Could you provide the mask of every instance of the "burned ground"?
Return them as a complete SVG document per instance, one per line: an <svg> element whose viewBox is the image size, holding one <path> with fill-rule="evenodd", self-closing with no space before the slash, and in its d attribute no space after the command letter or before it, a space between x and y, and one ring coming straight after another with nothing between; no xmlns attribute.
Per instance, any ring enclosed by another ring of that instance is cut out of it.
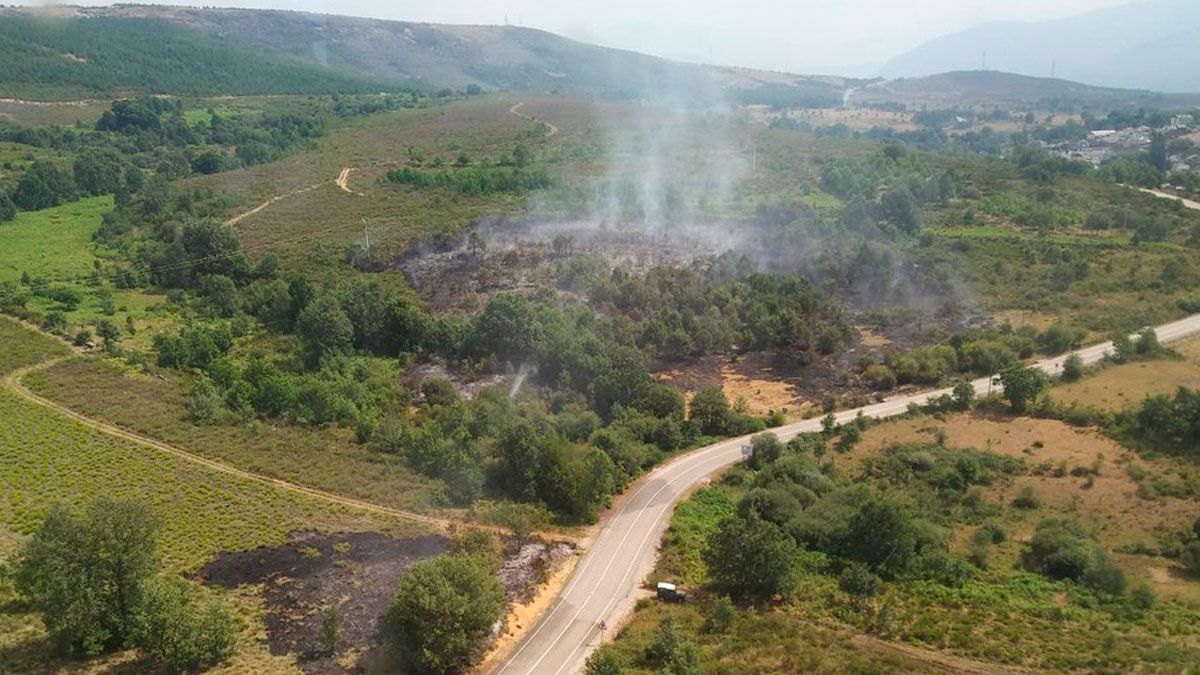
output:
<svg viewBox="0 0 1200 675"><path fill-rule="evenodd" d="M380 655L382 619L405 573L418 563L446 551L450 541L438 535L399 540L375 532L320 534L312 532L293 532L287 544L222 554L195 573L204 584L232 589L244 587L262 598L267 644L272 655L293 655L305 673L361 672L375 669L391 655ZM572 553L571 545L528 542L519 548L509 543L499 576L511 601L521 601L529 597ZM332 652L322 643L322 626L330 607L337 607L338 640Z"/></svg>

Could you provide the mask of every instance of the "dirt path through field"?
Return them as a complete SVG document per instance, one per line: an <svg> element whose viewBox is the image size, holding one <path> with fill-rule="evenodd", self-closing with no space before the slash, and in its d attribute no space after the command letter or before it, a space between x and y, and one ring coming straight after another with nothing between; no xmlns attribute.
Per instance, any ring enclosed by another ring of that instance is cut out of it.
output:
<svg viewBox="0 0 1200 675"><path fill-rule="evenodd" d="M312 185L275 196L268 199L259 205L247 211L237 215L227 220L225 224L229 226L235 225L242 220L263 210L271 205L280 201L286 198L309 192L323 185L329 181L322 181Z"/></svg>
<svg viewBox="0 0 1200 675"><path fill-rule="evenodd" d="M523 102L519 102L510 107L509 111L510 113L519 117L530 121L539 122L548 128L547 137L555 136L559 132L559 128L549 122L542 120L540 120L530 115L520 112L519 110L524 104Z"/></svg>
<svg viewBox="0 0 1200 675"><path fill-rule="evenodd" d="M114 437L133 442L222 473L335 504L378 514L424 523L445 531L450 525L450 521L380 505L273 478L241 469L182 449L143 435L88 417L51 400L42 397L25 387L23 380L29 373L51 367L64 359L53 359L15 370L5 376L4 383L7 388L26 401L45 407L87 426Z"/></svg>
<svg viewBox="0 0 1200 675"><path fill-rule="evenodd" d="M335 184L343 191L349 194L363 197L367 196L364 193L355 191L350 188L348 183L350 174L360 167L344 167L335 180Z"/></svg>
<svg viewBox="0 0 1200 675"><path fill-rule="evenodd" d="M1180 202L1184 207L1195 210L1200 210L1200 202L1193 201L1164 191L1147 188L1143 188L1139 187L1138 190L1144 193L1152 195L1163 199L1167 199Z"/></svg>

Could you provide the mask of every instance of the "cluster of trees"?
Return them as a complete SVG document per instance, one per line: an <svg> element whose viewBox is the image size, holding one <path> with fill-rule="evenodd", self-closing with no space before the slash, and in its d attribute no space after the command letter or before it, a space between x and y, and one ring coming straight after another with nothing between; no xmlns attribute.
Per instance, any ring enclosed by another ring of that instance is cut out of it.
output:
<svg viewBox="0 0 1200 675"><path fill-rule="evenodd" d="M572 521L589 521L617 489L666 455L702 437L760 430L764 423L732 408L719 389L698 393L688 416L681 394L651 378L644 353L634 346L619 343L612 325L584 308L547 297L533 299L513 294L496 295L481 314L469 321L434 316L378 281L351 280L317 291L297 277L286 283L273 265L260 263L251 270L237 256L223 255L205 275L178 277L182 284L196 277L197 302L215 318L154 338L160 366L195 371L187 412L195 422L217 422L227 415L283 417L302 423L355 425L361 440L402 455L419 472L444 480L451 500L467 504L485 492L527 502L542 503ZM490 390L470 401L461 401L448 382L428 382L418 392L404 389L370 357L439 358L463 364L513 364L535 373L531 385L550 386L556 392L547 405L531 400L516 404L504 390ZM231 356L231 346L248 327L248 312L273 331L295 334L298 360ZM212 230L205 227L190 240L212 242Z"/></svg>
<svg viewBox="0 0 1200 675"><path fill-rule="evenodd" d="M911 234L919 227L917 208L924 204L945 201L956 194L957 186L951 173L934 169L917 154L901 144L889 144L878 154L866 160L838 160L827 162L822 169L822 185L828 191L850 202L854 201L875 204L885 222L899 231Z"/></svg>
<svg viewBox="0 0 1200 675"><path fill-rule="evenodd" d="M17 589L41 615L47 631L64 655L91 656L132 646L174 671L192 671L212 666L231 652L242 624L233 613L218 601L196 602L192 585L162 571L156 545L157 522L146 507L134 501L99 498L88 503L81 514L60 506L53 507L22 547L16 560L14 577Z"/></svg>
<svg viewBox="0 0 1200 675"><path fill-rule="evenodd" d="M659 357L686 358L737 347L745 350L780 349L803 357L837 352L851 341L853 334L839 306L800 275L777 275L761 273L749 258L726 253L706 269L654 267L643 275L632 274L592 256L577 256L564 261L557 274L560 288L584 294L593 306L622 324L622 332L633 335L638 347Z"/></svg>
<svg viewBox="0 0 1200 675"><path fill-rule="evenodd" d="M939 494L942 503L968 503L968 488L1007 478L1020 466L992 453L954 453L938 447L898 446L864 468L862 482L840 478L828 464L819 467L815 457L823 451L832 431L822 435L799 436L782 449L757 451L750 465L758 468L748 480L749 489L737 505L737 514L722 522L702 554L714 586L735 599L758 602L789 593L794 586L797 554L803 550L823 553L831 567L861 581L855 588L875 586L880 579L929 579L951 585L958 585L973 574L967 561L949 552L946 532L905 505L907 500L890 495L892 490L912 489Z"/></svg>
<svg viewBox="0 0 1200 675"><path fill-rule="evenodd" d="M1143 401L1138 409L1123 420L1124 431L1139 443L1151 448L1177 452L1200 459L1200 391L1181 386L1173 395L1162 394L1150 396Z"/></svg>
<svg viewBox="0 0 1200 675"><path fill-rule="evenodd" d="M1051 183L1063 177L1087 175L1091 168L1088 164L1053 155L1039 145L1022 145L1013 149L1011 160L1025 178L1040 183Z"/></svg>
<svg viewBox="0 0 1200 675"><path fill-rule="evenodd" d="M392 183L422 187L450 187L467 196L488 195L502 193L513 193L518 194L550 187L553 183L549 173L543 168L535 166L468 166L469 159L460 168L444 171L424 171L407 167L390 170L385 174L385 180Z"/></svg>
<svg viewBox="0 0 1200 675"><path fill-rule="evenodd" d="M955 335L945 344L928 345L907 351L887 354L882 363L863 363L861 374L866 383L876 389L887 390L898 384L912 383L933 385L960 374L991 375L1006 370L1039 352L1052 355L1079 348L1088 333L1085 329L1061 322L1057 322L1040 332L1027 326L1015 329L1007 325L997 328L973 329Z"/></svg>

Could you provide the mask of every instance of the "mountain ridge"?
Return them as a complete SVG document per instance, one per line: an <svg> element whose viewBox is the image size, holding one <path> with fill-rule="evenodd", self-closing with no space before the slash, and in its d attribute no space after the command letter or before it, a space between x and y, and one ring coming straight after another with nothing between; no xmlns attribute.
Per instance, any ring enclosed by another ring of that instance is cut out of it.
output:
<svg viewBox="0 0 1200 675"><path fill-rule="evenodd" d="M1040 22L1002 21L990 22L936 38L891 59L879 72L886 78L917 77L984 66L1029 76L1052 76L1099 86L1174 92L1200 92L1200 53L1192 47L1200 40L1200 4L1188 0L1147 0L1096 10L1071 17Z"/></svg>

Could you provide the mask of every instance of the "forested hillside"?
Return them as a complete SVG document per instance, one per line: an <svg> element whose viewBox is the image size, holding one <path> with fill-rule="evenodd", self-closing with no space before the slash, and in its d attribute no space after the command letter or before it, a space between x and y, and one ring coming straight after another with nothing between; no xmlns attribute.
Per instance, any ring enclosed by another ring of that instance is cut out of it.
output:
<svg viewBox="0 0 1200 675"><path fill-rule="evenodd" d="M60 100L134 94L236 95L255 94L359 93L377 92L388 85L258 49L234 41L156 21L106 17L41 18L11 10L0 11L0 97Z"/></svg>

